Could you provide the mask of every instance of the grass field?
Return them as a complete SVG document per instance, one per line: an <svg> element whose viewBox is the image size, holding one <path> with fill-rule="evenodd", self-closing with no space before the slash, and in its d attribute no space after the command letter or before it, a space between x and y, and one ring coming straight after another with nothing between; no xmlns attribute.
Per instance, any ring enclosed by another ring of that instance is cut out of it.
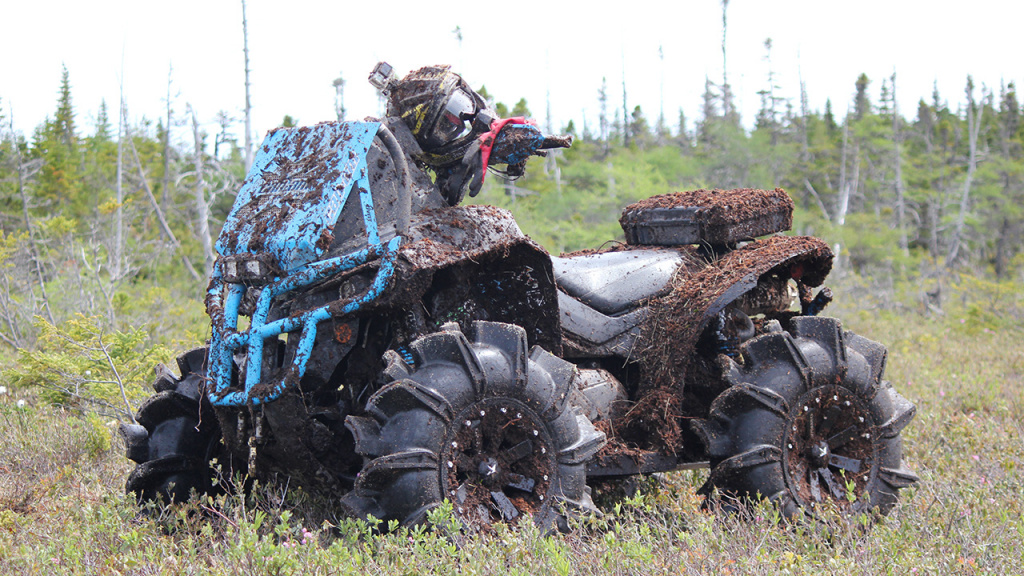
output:
<svg viewBox="0 0 1024 576"><path fill-rule="evenodd" d="M703 512L695 492L708 472L681 472L641 481L637 495L605 506L602 517L580 519L571 533L545 537L529 526L481 536L402 530L375 537L364 524L322 518L302 494L281 494L279 489L257 489L257 497L204 502L143 517L133 500L123 495L123 483L130 470L113 423L59 412L22 389L0 394L0 574L527 574L1024 574L1024 328L1014 322L977 313L975 309L928 318L916 312L881 311L865 300L828 310L850 328L889 346L888 380L917 405L917 417L905 431L905 459L923 480L916 488L904 490L896 510L870 528L838 519L825 525L780 525L771 507L754 509L748 518ZM434 517L442 532L450 519L441 512Z"/></svg>

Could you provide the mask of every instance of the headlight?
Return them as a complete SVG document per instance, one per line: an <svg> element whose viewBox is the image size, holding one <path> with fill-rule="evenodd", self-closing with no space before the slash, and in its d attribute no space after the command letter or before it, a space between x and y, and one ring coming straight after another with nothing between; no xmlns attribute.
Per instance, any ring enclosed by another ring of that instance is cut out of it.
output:
<svg viewBox="0 0 1024 576"><path fill-rule="evenodd" d="M269 255L263 254L255 255L247 254L222 257L221 265L222 276L228 283L267 284L280 274L278 267L273 264Z"/></svg>

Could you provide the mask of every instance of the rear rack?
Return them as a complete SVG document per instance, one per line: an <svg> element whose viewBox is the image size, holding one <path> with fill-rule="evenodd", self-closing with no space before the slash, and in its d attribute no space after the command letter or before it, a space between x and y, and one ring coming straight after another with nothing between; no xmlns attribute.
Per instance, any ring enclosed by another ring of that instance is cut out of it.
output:
<svg viewBox="0 0 1024 576"><path fill-rule="evenodd" d="M692 244L727 245L787 230L792 226L793 203L785 191L779 188L772 190L747 189L725 190L698 190L655 196L625 207L619 219L628 244L673 246Z"/></svg>

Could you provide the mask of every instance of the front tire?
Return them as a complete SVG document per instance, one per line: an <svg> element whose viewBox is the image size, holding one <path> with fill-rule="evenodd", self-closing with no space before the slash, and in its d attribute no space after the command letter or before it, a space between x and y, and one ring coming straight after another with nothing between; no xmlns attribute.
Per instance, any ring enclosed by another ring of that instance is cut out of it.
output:
<svg viewBox="0 0 1024 576"><path fill-rule="evenodd" d="M179 357L177 361L181 376L177 379L161 364L157 369L158 375L153 385L157 393L145 401L136 415L136 424L121 424L120 431L126 445L126 456L138 464L127 480L126 491L136 495L141 504L148 501L179 502L187 500L192 492L203 494L213 491L213 471L209 462L220 453L220 428L212 407L204 394L207 369L207 348L197 348Z"/></svg>
<svg viewBox="0 0 1024 576"><path fill-rule="evenodd" d="M370 397L364 416L349 416L345 423L355 437L356 449L366 460L353 489L342 502L356 517L396 520L407 526L424 520L427 512L447 499L451 502L456 517L469 529L485 529L495 521L515 521L528 514L547 528L560 521L562 507L594 509L586 484L586 462L601 448L606 437L570 406L569 399L575 376L574 366L535 346L528 354L525 330L514 325L477 321L465 335L455 323L444 326L443 331L420 338L410 345L413 363L408 365L396 352L388 352L386 375L393 381Z"/></svg>
<svg viewBox="0 0 1024 576"><path fill-rule="evenodd" d="M901 432L915 414L915 407L882 379L887 353L882 345L842 329L839 321L831 318L798 317L791 320L789 331L771 331L743 343L741 364L720 355L724 379L730 386L711 405L708 419L696 421L693 428L703 439L710 455L711 475L699 492L709 498L714 494L747 501L762 497L774 501L788 518L803 510L811 514L828 503L851 515L876 509L885 515L896 504L899 489L913 485L918 478L903 465Z"/></svg>

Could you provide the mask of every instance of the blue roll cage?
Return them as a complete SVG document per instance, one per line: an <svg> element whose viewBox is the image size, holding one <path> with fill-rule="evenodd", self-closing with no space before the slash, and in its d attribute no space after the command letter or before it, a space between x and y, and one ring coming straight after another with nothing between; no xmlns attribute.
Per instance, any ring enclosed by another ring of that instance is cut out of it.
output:
<svg viewBox="0 0 1024 576"><path fill-rule="evenodd" d="M224 259L216 260L207 296L209 303L221 302L223 313L212 317L208 374L211 381L207 394L212 405L226 407L255 406L277 400L291 381L296 383L303 377L317 333L317 324L333 315L354 313L383 294L394 274L396 257L408 222L408 208L396 236L386 242L381 242L369 179L366 157L375 135L391 136L380 122L342 122L321 124L305 130L304 137L332 144L318 150L326 161L339 168L335 179L318 181L321 194L314 201L299 205L289 204L285 222L277 231L266 232L251 218L253 206L279 209L291 193L309 194L309 179L284 185L271 183L263 177L285 163L309 159L302 145L296 145L297 130L278 129L267 136L224 225L216 246L221 256L254 257L238 246L250 246L252 239L271 254L284 272L262 287L248 329L239 330L239 309L248 288L245 283L227 281L224 272ZM268 322L267 317L274 299L378 259L377 274L365 292L340 306L334 303ZM366 248L344 255L319 261L325 250L317 241L325 233L330 233L353 188L358 189L366 235ZM278 380L255 391L262 378L264 341L297 330L300 334L292 364ZM246 356L244 389L232 389L233 355L244 349ZM408 189L399 191L408 206ZM404 166L404 157L394 159ZM394 145L387 148L395 155Z"/></svg>

